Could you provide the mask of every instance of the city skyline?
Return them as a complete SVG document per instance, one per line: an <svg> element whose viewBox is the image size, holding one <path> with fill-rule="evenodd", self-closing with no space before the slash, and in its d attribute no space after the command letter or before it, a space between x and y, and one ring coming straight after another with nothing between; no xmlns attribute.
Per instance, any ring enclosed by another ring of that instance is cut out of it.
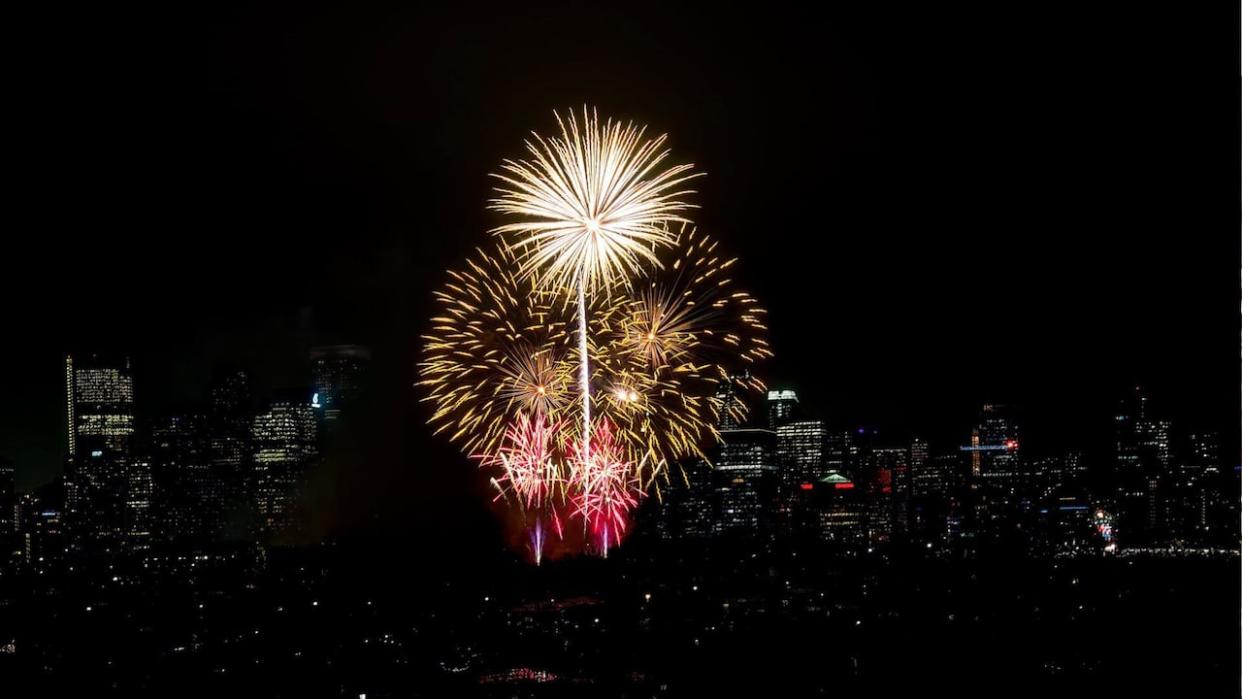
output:
<svg viewBox="0 0 1242 699"><path fill-rule="evenodd" d="M12 21L13 225L3 250L0 418L0 695L148 697L599 697L1238 696L1242 653L1242 362L1239 353L1242 112L1237 71L1238 7L1222 22L1205 8L989 6L521 4L259 3L17 7Z"/></svg>
<svg viewBox="0 0 1242 699"><path fill-rule="evenodd" d="M409 42L398 37L427 22L463 20L454 10L302 9L291 25L275 10L186 20L184 41L171 42L115 17L98 17L107 34L68 29L83 71L58 63L47 67L65 89L30 101L21 115L41 148L16 152L24 168L51 178L50 162L118 163L119 172L88 169L69 185L80 200L70 211L39 191L21 199L57 215L54 234L21 236L12 255L24 261L2 279L12 332L0 359L21 368L0 406L0 450L22 466L59 461L59 402L46 391L64 351L131 351L148 405L188 402L217 364L233 361L276 385L294 383L286 367L311 346L358 342L374 348L377 368L405 387L434 289L448 261L462 258L499 219L481 209L491 194L488 170L551 112L590 101L619 116L641 116L701 169L701 227L746 260L737 281L768 305L775 361L769 380L820 402L826 416L948 435L982 402L1022 402L1034 416L1056 414L1065 434L1085 433L1108 414L1115 393L1138 382L1151 388L1175 418L1220 431L1237 452L1236 258L1235 209L1215 205L1216 171L1234 172L1199 115L1216 114L1208 94L1185 83L1206 48L1151 58L1138 30L1150 17L1087 12L1051 61L1041 38L1064 29L1052 15L1022 16L1020 36L1003 42L926 8L907 20L839 7L821 21L797 23L790 41L754 43L755 26L781 36L784 20L678 9L662 19L682 38L672 73L658 51L612 62L614 80L602 87L560 52L523 46L524 61L500 61L516 37L567 17L515 17L512 24L483 22L460 47L449 36ZM74 94L162 117L152 122L107 113L68 129ZM52 294L91 299L104 273L119 313L69 313ZM1108 34L1139 66L1116 75L1091 37ZM658 42L623 24L609 34L653 49ZM292 39L276 54L260 36L288 32ZM1150 143L1151 134L1180 134L1177 149ZM347 66L361 82L339 80L325 65ZM1219 153L1219 169L1194 162L1198 153ZM399 396L390 405L412 424L418 420ZM461 69L431 69L447 54ZM823 109L795 109L823 95ZM115 224L130 233L99 234Z"/></svg>
<svg viewBox="0 0 1242 699"><path fill-rule="evenodd" d="M1026 409L1026 404L1020 400L994 401L976 398L973 407L958 412L956 425L946 429L942 423L935 430L904 422L895 427L859 418L831 419L828 415L840 415L840 410L824 409L825 399L796 392L797 381L768 386L774 391L787 391L803 402L799 409L803 413L829 422L836 428L865 428L885 434L885 439L894 444L915 439L930 441L936 449L949 450L970 444L970 413L987 404L1010 405L1040 426L1033 442L1023 440L1028 449L1033 446L1044 456L1071 451L1085 452L1102 459L1112 447L1111 424L1119 403L1140 389L1150 398L1153 393L1142 383L1121 386L1112 400L1093 407L1092 412L1097 418L1091 435L1067 440L1060 434L1055 421ZM191 385L180 387L178 400L161 404L140 400L134 401L134 419L149 423L169 415L194 411L206 403L216 377L231 370L245 371L250 381L256 384L260 396L305 392L310 403L319 380L313 365L322 364L325 354L362 352L370 365L371 349L358 345L308 346L309 359L304 362L290 361L278 374L283 378L277 381L243 368L236 361L229 361L208 370ZM64 458L70 456L70 436L66 429L67 419L62 398L56 440L62 445L60 457L50 456L55 450L32 451L21 446L0 453L14 462L20 491L26 491L47 483L63 473ZM1171 410L1164 397L1157 395L1154 410L1158 417L1177 423L1177 436L1182 442L1188 433L1211 432L1220 436L1223 453L1230 454L1230 433L1213 420L1190 421ZM106 352L102 355L123 358L131 365L130 392L142 392L142 383L133 381L133 355L125 352ZM425 408L415 405L410 418L417 421ZM72 355L60 354L61 362ZM14 458L23 453L27 458Z"/></svg>

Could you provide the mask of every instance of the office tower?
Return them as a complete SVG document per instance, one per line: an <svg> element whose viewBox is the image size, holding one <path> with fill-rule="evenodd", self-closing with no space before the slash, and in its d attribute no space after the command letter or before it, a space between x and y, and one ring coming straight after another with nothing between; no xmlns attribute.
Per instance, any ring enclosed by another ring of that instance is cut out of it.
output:
<svg viewBox="0 0 1242 699"><path fill-rule="evenodd" d="M1219 432L1197 432L1188 435L1189 451L1188 462L1195 470L1206 473L1219 472L1221 455Z"/></svg>
<svg viewBox="0 0 1242 699"><path fill-rule="evenodd" d="M909 465L909 456L906 448L876 448L871 450L867 456L866 490L871 502L871 514L869 524L872 543L879 544L888 541L892 534L904 535L909 529L909 506L912 487Z"/></svg>
<svg viewBox="0 0 1242 699"><path fill-rule="evenodd" d="M909 463L912 476L917 473L925 471L930 460L930 450L927 442L916 436L912 441L909 451Z"/></svg>
<svg viewBox="0 0 1242 699"><path fill-rule="evenodd" d="M802 420L786 422L776 429L777 458L781 471L781 485L785 488L795 488L803 483L815 481L826 475L825 460L825 448L827 440L827 432L823 420Z"/></svg>
<svg viewBox="0 0 1242 699"><path fill-rule="evenodd" d="M715 496L713 489L714 470L706 461L698 460L686 466L682 472L672 476L666 491L664 507L666 520L665 529L669 538L694 539L710 538L715 532L716 515Z"/></svg>
<svg viewBox="0 0 1242 699"><path fill-rule="evenodd" d="M64 495L63 484L58 480L22 495L18 502L16 522L19 541L20 559L26 564L40 570L44 570L61 562L65 557L67 544L62 523Z"/></svg>
<svg viewBox="0 0 1242 699"><path fill-rule="evenodd" d="M300 490L318 457L318 433L314 412L303 390L285 392L272 400L268 406L253 418L251 433L253 444L254 494L260 532L265 535L279 535L292 533L297 527Z"/></svg>
<svg viewBox="0 0 1242 699"><path fill-rule="evenodd" d="M915 468L912 461L911 478L913 488L911 518L911 529L919 534L923 542L938 550L948 544L951 518L955 510L955 496L959 491L965 468L961 453L955 452L933 455ZM959 527L960 521L953 520L954 527Z"/></svg>
<svg viewBox="0 0 1242 699"><path fill-rule="evenodd" d="M1115 478L1117 489L1119 539L1125 541L1128 536L1130 543L1152 543L1169 535L1170 513L1167 504L1177 478L1173 473L1170 449L1170 422L1151 418L1148 398L1138 386L1134 391L1123 399L1115 419Z"/></svg>
<svg viewBox="0 0 1242 699"><path fill-rule="evenodd" d="M858 460L859 456L859 450L854 440L854 432L847 430L831 431L825 434L824 463L825 473L834 472L845 474L854 474L858 472L859 468Z"/></svg>
<svg viewBox="0 0 1242 699"><path fill-rule="evenodd" d="M11 560L18 549L16 533L17 501L15 486L15 469L12 460L0 456L0 564Z"/></svg>
<svg viewBox="0 0 1242 699"><path fill-rule="evenodd" d="M978 422L972 430L970 444L960 449L970 457L971 481L963 492L962 504L973 510L966 518L977 531L1000 532L1013 529L1023 510L1021 495L1024 477L1021 460L1021 426L1016 412L1012 407L998 404L984 404L981 409Z"/></svg>
<svg viewBox="0 0 1242 699"><path fill-rule="evenodd" d="M943 500L947 498L954 481L955 471L960 466L960 458L955 454L941 454L933 457L928 454L926 443L916 439L911 448L910 473L912 496L919 499L932 499Z"/></svg>
<svg viewBox="0 0 1242 699"><path fill-rule="evenodd" d="M220 519L209 527L228 538L248 533L240 531L229 531L228 523L242 521L255 501L251 488L254 484L249 472L253 450L251 432L254 415L253 391L249 375L244 370L218 370L208 390L208 409L206 417L206 455L211 467L211 487L214 492L212 497L220 509L215 513Z"/></svg>
<svg viewBox="0 0 1242 699"><path fill-rule="evenodd" d="M66 523L74 549L91 554L114 554L126 550L140 550L147 547L150 533L150 501L152 489L149 462L134 457L132 446L134 431L134 387L129 357L110 358L97 355L67 355L65 361L67 428L69 452L66 464Z"/></svg>
<svg viewBox="0 0 1242 699"><path fill-rule="evenodd" d="M100 451L118 454L127 454L134 431L134 390L130 358L102 358L98 355L67 355L65 360L66 396L69 456L73 457L79 454Z"/></svg>
<svg viewBox="0 0 1242 699"><path fill-rule="evenodd" d="M791 390L772 390L767 393L768 428L774 430L793 419L798 403L797 394Z"/></svg>
<svg viewBox="0 0 1242 699"><path fill-rule="evenodd" d="M784 420L776 430L776 458L779 469L779 491L777 521L778 532L782 534L798 533L814 524L805 511L811 504L808 489L803 488L826 475L824 452L827 434L823 420Z"/></svg>
<svg viewBox="0 0 1242 699"><path fill-rule="evenodd" d="M747 394L755 392L761 389L763 384L750 375L749 370L738 374L732 375L721 381L716 391L715 397L720 409L719 424L719 429L727 429L740 427L748 422L749 406L746 399Z"/></svg>
<svg viewBox="0 0 1242 699"><path fill-rule="evenodd" d="M219 537L222 523L222 491L213 470L208 447L208 421L206 416L192 413L166 416L156 419L150 427L150 445L148 451L152 464L152 474L156 492L155 509L157 525L156 538L160 543L181 549L203 544Z"/></svg>
<svg viewBox="0 0 1242 699"><path fill-rule="evenodd" d="M1004 480L1015 486L1020 473L1021 426L1013 407L994 404L985 404L981 410L979 423L972 434L978 434L978 452L980 459L980 469L978 474L987 479Z"/></svg>
<svg viewBox="0 0 1242 699"><path fill-rule="evenodd" d="M325 420L336 420L351 403L355 404L365 395L368 370L372 356L367 348L355 345L338 345L313 348L310 352L312 382L311 405L319 411Z"/></svg>
<svg viewBox="0 0 1242 699"><path fill-rule="evenodd" d="M811 503L808 509L815 529L820 540L843 548L852 552L860 551L868 545L868 520L871 508L864 489L857 487L852 480L840 472L833 470L814 483L808 491Z"/></svg>
<svg viewBox="0 0 1242 699"><path fill-rule="evenodd" d="M776 451L776 433L772 430L753 428L722 429L714 483L714 488L718 501L717 533L734 532L760 537L767 537L773 530L779 473Z"/></svg>
<svg viewBox="0 0 1242 699"><path fill-rule="evenodd" d="M1218 432L1197 432L1188 435L1186 470L1193 494L1193 510L1189 515L1190 523L1195 532L1196 543L1207 545L1232 545L1236 542L1239 522L1238 471L1222 468L1222 454Z"/></svg>

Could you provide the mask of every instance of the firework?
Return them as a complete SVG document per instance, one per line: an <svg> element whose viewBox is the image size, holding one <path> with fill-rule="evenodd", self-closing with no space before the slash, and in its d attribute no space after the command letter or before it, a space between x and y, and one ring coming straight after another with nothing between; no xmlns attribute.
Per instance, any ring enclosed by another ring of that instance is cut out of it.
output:
<svg viewBox="0 0 1242 699"><path fill-rule="evenodd" d="M719 255L716 241L688 226L679 231L675 260L664 269L651 272L624 307L601 318L597 380L608 388L602 398L633 461L646 464L647 484L671 462L689 456L705 457L701 447L717 439L716 427L726 411L739 421L744 417L744 403L720 389L738 383L735 377L742 374L741 388L762 390L762 383L744 373L752 364L771 356L766 339L766 313L749 294L735 289L728 272L736 260Z"/></svg>
<svg viewBox="0 0 1242 699"><path fill-rule="evenodd" d="M645 128L608 120L602 122L584 107L581 126L572 111L567 121L555 114L562 136L545 139L536 133L526 144L530 160L505 160L497 177L503 183L491 205L492 209L524 219L498 227L492 232L507 237L510 247L520 254L520 275L537 277L542 288L576 288L578 316L579 386L581 413L581 456L589 457L591 421L590 376L588 344L587 291L608 290L616 283L628 284L628 276L642 272L646 265L661 266L654 249L676 242L667 225L687 221L680 213L692 207L683 198L693 191L682 188L693 176L691 164L660 168L670 151L663 149L665 136L644 140Z"/></svg>
<svg viewBox="0 0 1242 699"><path fill-rule="evenodd" d="M537 517L533 526L530 531L530 539L531 551L536 566L541 565L545 539L545 535L542 523L542 519Z"/></svg>
<svg viewBox="0 0 1242 699"><path fill-rule="evenodd" d="M437 433L447 433L451 440L460 443L468 454L495 454L510 418L518 411L556 418L573 402L572 383L575 366L573 355L573 313L563 298L518 279L514 255L502 246L490 252L478 251L461 271L449 271L450 280L434 293L438 308L429 333L424 335L424 353L419 365L420 383L428 392L423 400L434 403L431 421ZM616 299L600 298L592 314L606 319L616 315L608 307L619 303Z"/></svg>
<svg viewBox="0 0 1242 699"><path fill-rule="evenodd" d="M601 122L596 114L583 109L581 123L572 111L566 120L555 114L562 135L546 139L535 132L526 144L529 159L505 160L497 177L502 183L490 208L523 219L494 228L521 254L521 275L537 275L542 287L583 288L592 293L639 274L648 266L661 266L654 249L676 243L667 225L686 221L682 214L692 207L684 198L694 192L684 187L696 175L691 164L661 167L670 152L663 148L666 136L644 139L645 127L608 120Z"/></svg>
<svg viewBox="0 0 1242 699"><path fill-rule="evenodd" d="M569 493L574 515L581 518L587 531L603 555L622 538L627 528L628 513L636 506L639 498L643 495L635 466L625 458L625 450L615 437L613 426L605 417L595 424L589 448L583 452L575 441L570 448L570 463Z"/></svg>
<svg viewBox="0 0 1242 699"><path fill-rule="evenodd" d="M546 138L536 134L526 144L527 158L503 161L491 208L509 218L492 232L501 240L495 250L479 251L435 293L437 308L419 365L420 381L434 410L429 422L494 474L497 499L517 506L535 564L541 563L549 529L564 540L563 519L580 518L591 547L604 555L624 537L630 512L668 465L687 457L707 458L703 447L719 438L716 426L745 412L737 387L763 389L748 369L769 355L764 312L749 295L733 288L730 271L736 260L721 256L713 239L698 233L686 218L692 165L669 165L664 136L646 138L645 127L604 120L585 108L580 115L556 116L560 134Z"/></svg>
<svg viewBox="0 0 1242 699"><path fill-rule="evenodd" d="M524 509L538 509L551 499L562 479L555 454L557 436L560 432L559 424L550 422L543 414L530 415L519 414L506 430L499 448L494 454L476 455L482 467L498 467L501 473L491 480L499 492L497 498L511 494Z"/></svg>

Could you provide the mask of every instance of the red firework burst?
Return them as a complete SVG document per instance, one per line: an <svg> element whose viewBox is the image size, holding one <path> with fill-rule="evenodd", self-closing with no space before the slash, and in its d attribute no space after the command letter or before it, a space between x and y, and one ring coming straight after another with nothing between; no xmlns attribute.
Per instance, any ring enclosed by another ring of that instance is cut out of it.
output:
<svg viewBox="0 0 1242 699"><path fill-rule="evenodd" d="M520 413L507 427L497 453L493 455L478 455L471 457L479 460L481 466L500 467L500 474L491 480L499 491L497 500L510 492L523 508L530 510L540 508L549 501L561 482L559 471L554 457L555 439L562 425L548 421L541 413L533 417Z"/></svg>
<svg viewBox="0 0 1242 699"><path fill-rule="evenodd" d="M628 515L643 494L635 465L626 461L624 448L615 438L613 425L606 418L596 422L585 458L576 440L569 445L570 458L569 495L574 515L582 518L589 535L602 554L606 555L609 548L619 543L628 525Z"/></svg>

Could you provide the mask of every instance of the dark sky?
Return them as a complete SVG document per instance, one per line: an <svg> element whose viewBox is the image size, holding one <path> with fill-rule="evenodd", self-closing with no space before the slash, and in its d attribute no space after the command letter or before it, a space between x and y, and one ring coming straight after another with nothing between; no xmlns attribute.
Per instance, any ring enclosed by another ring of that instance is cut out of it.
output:
<svg viewBox="0 0 1242 699"><path fill-rule="evenodd" d="M61 352L75 348L127 348L139 364L138 396L148 414L193 402L219 362L250 367L265 388L303 381L307 345L330 342L370 343L390 399L391 452L352 475L357 493L393 485L418 489L420 474L466 467L427 435L408 387L431 290L496 221L483 207L498 160L516 155L527 130L552 128L551 109L588 104L668 133L675 158L702 168L699 222L741 257L739 279L769 306L777 359L768 370L772 384L796 387L813 409L840 424L875 423L898 439L918 431L946 450L962 439L982 400L1025 405L1030 449L1101 448L1118 395L1135 381L1150 386L1158 411L1189 427L1222 429L1234 455L1238 425L1238 19L1066 9L914 10L818 15L713 6L696 10L583 3L504 16L464 6L460 11L290 2L242 9L95 10L22 17L7 29L14 80L9 86L11 200L18 208L5 235L3 356L11 370L0 407L0 453L16 457L23 488L58 473L63 442ZM466 476L436 480L436 487L465 487Z"/></svg>

